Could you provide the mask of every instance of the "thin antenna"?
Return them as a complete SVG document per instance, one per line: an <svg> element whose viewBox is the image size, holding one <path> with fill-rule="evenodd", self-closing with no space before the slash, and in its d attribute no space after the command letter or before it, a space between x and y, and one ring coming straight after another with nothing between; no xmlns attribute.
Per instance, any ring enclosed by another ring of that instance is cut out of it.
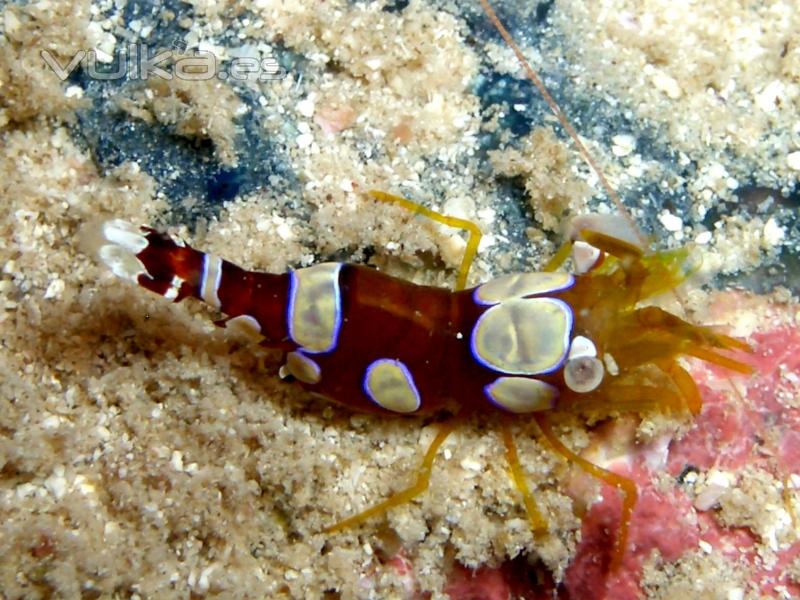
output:
<svg viewBox="0 0 800 600"><path fill-rule="evenodd" d="M649 247L649 242L637 226L630 213L624 206L618 194L610 184L601 169L580 139L578 135L565 114L550 94L538 75L526 59L518 45L503 24L487 0L479 0L488 17L513 52L523 68L529 80L533 82L557 119L574 143L582 157L599 179L602 186L618 210L628 222L644 247Z"/></svg>

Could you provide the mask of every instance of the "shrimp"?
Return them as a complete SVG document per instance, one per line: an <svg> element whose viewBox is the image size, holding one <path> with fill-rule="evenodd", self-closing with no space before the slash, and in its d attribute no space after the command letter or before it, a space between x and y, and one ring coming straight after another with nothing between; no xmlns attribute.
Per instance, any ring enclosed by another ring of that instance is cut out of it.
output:
<svg viewBox="0 0 800 600"><path fill-rule="evenodd" d="M359 265L330 262L282 273L249 271L151 228L114 220L104 222L94 231L93 251L115 274L175 302L194 297L226 315L216 324L245 331L265 347L286 353L280 375L325 398L354 410L390 416L448 415L426 451L414 484L375 506L329 526L329 533L352 527L415 498L427 489L436 454L458 422L468 417L487 419L500 415L506 458L535 535L547 531L547 522L529 491L509 424L533 420L554 450L573 464L620 489L625 498L611 566L618 569L625 553L628 525L636 500L636 488L630 480L598 467L567 448L555 434L546 415L561 412L602 420L622 412L679 411L699 412L702 402L693 380L677 359L688 355L746 374L750 368L725 352L748 349L744 343L641 302L679 286L697 267L688 248L648 253L640 234L611 186L487 2L480 2L620 210L620 218L585 218L574 222L569 241L545 271L505 275L470 288L465 287L481 234L476 224L435 212L402 197L377 190L369 193L374 200L393 203L471 233L454 290L417 285ZM576 272L556 271L571 250Z"/></svg>
<svg viewBox="0 0 800 600"><path fill-rule="evenodd" d="M95 253L115 274L175 302L194 297L227 315L217 325L245 330L263 346L286 352L280 376L294 378L307 390L359 412L421 416L446 412L456 417L504 415L507 419L533 417L556 451L581 468L619 487L626 495L612 570L621 563L636 495L635 486L625 478L595 466L567 449L554 435L544 414L554 410L604 418L619 412L700 410L700 396L691 378L675 359L685 354L747 374L749 367L719 351L748 349L744 343L687 322L655 306L640 307L639 302L678 285L691 271L690 253L685 249L647 254L630 242L590 228L578 228L573 248L577 274L551 271L504 275L467 290L462 288L481 233L474 225L429 211L404 199L373 190L376 199L398 203L452 225L466 225L472 233L455 291L410 283L364 266L331 262L279 274L249 271L148 227L136 227L119 220L106 221L96 230ZM453 418L444 424L427 450L415 484L378 505L329 527L329 532L348 528L415 498L427 488L434 457L456 424ZM502 429L508 460L534 533L547 528L524 479L508 425ZM620 228L617 222L605 218L606 229Z"/></svg>

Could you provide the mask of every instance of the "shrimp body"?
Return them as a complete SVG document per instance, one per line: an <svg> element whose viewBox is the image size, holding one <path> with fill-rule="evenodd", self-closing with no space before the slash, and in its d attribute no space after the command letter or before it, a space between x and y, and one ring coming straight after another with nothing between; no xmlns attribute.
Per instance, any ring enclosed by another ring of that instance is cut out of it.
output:
<svg viewBox="0 0 800 600"><path fill-rule="evenodd" d="M459 291L416 285L358 264L324 263L282 274L249 271L148 228L137 228L117 220L102 224L97 254L114 272L176 302L193 296L228 315L218 325L241 328L259 336L262 346L281 349L287 354L279 374L292 377L309 390L358 411L421 416L444 411L454 414L501 412L517 414L553 410L606 414L613 409L643 410L653 406L699 410L699 395L674 359L680 354L692 354L736 369L737 364L715 350L738 347L736 341L690 324L658 308L636 308L640 299L669 288L685 277L690 259L684 250L646 256L626 242L595 234L592 257L584 273L546 272L503 276L471 289Z"/></svg>

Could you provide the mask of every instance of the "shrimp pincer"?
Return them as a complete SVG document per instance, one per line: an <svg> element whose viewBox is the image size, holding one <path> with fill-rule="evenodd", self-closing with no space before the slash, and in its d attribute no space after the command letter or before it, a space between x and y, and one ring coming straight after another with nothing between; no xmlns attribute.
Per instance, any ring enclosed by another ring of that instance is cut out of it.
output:
<svg viewBox="0 0 800 600"><path fill-rule="evenodd" d="M296 380L304 388L355 411L412 416L446 413L454 417L444 422L426 454L414 485L375 507L333 525L331 531L353 526L417 496L426 489L435 454L459 418L504 414L503 424L513 419L534 419L555 450L569 461L623 490L626 498L613 564L618 565L625 549L627 526L637 493L633 482L596 466L567 449L552 432L546 414L567 411L599 420L622 412L700 411L701 398L691 377L677 359L689 355L742 373L750 368L725 352L748 349L742 342L684 320L655 306L640 306L641 301L674 288L687 278L696 266L687 248L645 254L636 244L602 231L578 228L571 243L576 272L550 271L504 275L469 289L452 290L413 284L364 266L331 262L278 274L246 270L153 229L111 219L95 229L93 251L115 274L177 303L192 296L227 315L217 325L244 329L258 338L261 346L286 353L279 375ZM522 495L532 529L538 533L548 528L525 482L509 428L505 424L503 437L514 481ZM376 199L396 202L450 224L462 224L387 193L372 192ZM466 256L459 282L465 281L471 256ZM562 252L549 266L554 269L567 253ZM591 221L595 227L611 221Z"/></svg>

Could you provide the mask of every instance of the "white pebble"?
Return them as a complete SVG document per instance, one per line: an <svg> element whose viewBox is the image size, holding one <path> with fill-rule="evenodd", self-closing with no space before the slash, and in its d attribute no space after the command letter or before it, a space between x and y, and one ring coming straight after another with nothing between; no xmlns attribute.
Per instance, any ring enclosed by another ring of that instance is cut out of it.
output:
<svg viewBox="0 0 800 600"><path fill-rule="evenodd" d="M706 483L711 484L718 485L722 487L730 487L736 482L736 476L732 473L716 469L712 469L707 473Z"/></svg>
<svg viewBox="0 0 800 600"><path fill-rule="evenodd" d="M289 224L284 221L277 226L276 232L281 239L287 241L293 238L293 233L291 228Z"/></svg>
<svg viewBox="0 0 800 600"><path fill-rule="evenodd" d="M763 232L765 242L770 246L774 246L781 242L785 236L785 229L777 224L774 218L770 218L765 224Z"/></svg>
<svg viewBox="0 0 800 600"><path fill-rule="evenodd" d="M681 231L683 227L683 222L681 218L665 210L659 215L659 220L667 231L674 232Z"/></svg>
<svg viewBox="0 0 800 600"><path fill-rule="evenodd" d="M612 152L619 157L623 157L632 153L636 146L636 140L631 134L619 134L612 137Z"/></svg>
<svg viewBox="0 0 800 600"><path fill-rule="evenodd" d="M677 99L682 95L682 91L677 81L673 78L661 72L657 72L652 76L652 80L655 87L667 95L670 99Z"/></svg>
<svg viewBox="0 0 800 600"><path fill-rule="evenodd" d="M70 98L82 98L84 94L84 90L79 86L73 85L68 87L65 91L65 97Z"/></svg>
<svg viewBox="0 0 800 600"><path fill-rule="evenodd" d="M743 600L745 596L744 595L744 589L736 587L738 588L733 588L729 590L727 596L727 600Z"/></svg>
<svg viewBox="0 0 800 600"><path fill-rule="evenodd" d="M32 497L35 495L42 495L38 493L40 489L39 487L33 484L29 483L25 483L20 485L16 487L16 494L18 498L23 498Z"/></svg>
<svg viewBox="0 0 800 600"><path fill-rule="evenodd" d="M296 139L296 143L299 148L307 148L312 144L314 139L313 134L309 133L303 133L298 135Z"/></svg>
<svg viewBox="0 0 800 600"><path fill-rule="evenodd" d="M216 567L216 565L211 565L202 570L198 579L197 584L197 591L202 594L206 593L209 589L210 585L210 581L209 580L210 576Z"/></svg>
<svg viewBox="0 0 800 600"><path fill-rule="evenodd" d="M382 59L379 57L369 59L364 62L370 69L374 71L380 69L382 65Z"/></svg>
<svg viewBox="0 0 800 600"><path fill-rule="evenodd" d="M476 472L481 471L482 467L481 463L469 458L464 458L460 463L460 465L463 469Z"/></svg>
<svg viewBox="0 0 800 600"><path fill-rule="evenodd" d="M800 151L796 151L788 154L787 157L787 166L793 170L800 171Z"/></svg>
<svg viewBox="0 0 800 600"><path fill-rule="evenodd" d="M183 471L184 469L182 452L176 450L172 452L170 463L173 468L177 471Z"/></svg>
<svg viewBox="0 0 800 600"><path fill-rule="evenodd" d="M693 503L694 507L699 511L704 512L709 510L715 506L720 499L726 492L728 488L714 484L710 484L701 493L696 496Z"/></svg>
<svg viewBox="0 0 800 600"><path fill-rule="evenodd" d="M709 243L712 239L712 235L710 231L705 231L698 234L695 239L695 242L700 245L704 245Z"/></svg>
<svg viewBox="0 0 800 600"><path fill-rule="evenodd" d="M489 207L485 207L478 210L477 215L480 220L488 224L494 222L496 214L495 210Z"/></svg>
<svg viewBox="0 0 800 600"><path fill-rule="evenodd" d="M58 298L65 289L65 285L63 281L59 279L54 279L48 286L45 292L44 297L45 299Z"/></svg>
<svg viewBox="0 0 800 600"><path fill-rule="evenodd" d="M755 103L763 112L775 112L780 104L785 95L785 86L781 81L775 80L767 85L759 92L755 96Z"/></svg>
<svg viewBox="0 0 800 600"><path fill-rule="evenodd" d="M706 476L706 488L695 497L693 504L696 509L700 511L705 511L709 510L715 506L721 498L736 481L735 475L731 473L715 469L711 469Z"/></svg>
<svg viewBox="0 0 800 600"><path fill-rule="evenodd" d="M64 470L63 466L57 466L54 471L53 474L44 481L44 486L56 499L60 499L66 494L67 488L67 482L64 476Z"/></svg>
<svg viewBox="0 0 800 600"><path fill-rule="evenodd" d="M82 475L77 475L73 483L73 489L79 490L82 494L86 495L90 495L96 493L96 489L94 485L86 479L86 477Z"/></svg>
<svg viewBox="0 0 800 600"><path fill-rule="evenodd" d="M61 419L59 416L51 414L42 421L42 427L45 429L55 429L60 425Z"/></svg>
<svg viewBox="0 0 800 600"><path fill-rule="evenodd" d="M8 34L13 34L17 32L20 28L21 23L12 10L4 10L4 18L5 32Z"/></svg>
<svg viewBox="0 0 800 600"><path fill-rule="evenodd" d="M312 98L306 98L297 103L296 108L297 112L303 116L309 118L313 117L315 110L315 104Z"/></svg>
<svg viewBox="0 0 800 600"><path fill-rule="evenodd" d="M114 521L107 521L104 526L104 537L109 537L115 535L120 529L119 525Z"/></svg>

